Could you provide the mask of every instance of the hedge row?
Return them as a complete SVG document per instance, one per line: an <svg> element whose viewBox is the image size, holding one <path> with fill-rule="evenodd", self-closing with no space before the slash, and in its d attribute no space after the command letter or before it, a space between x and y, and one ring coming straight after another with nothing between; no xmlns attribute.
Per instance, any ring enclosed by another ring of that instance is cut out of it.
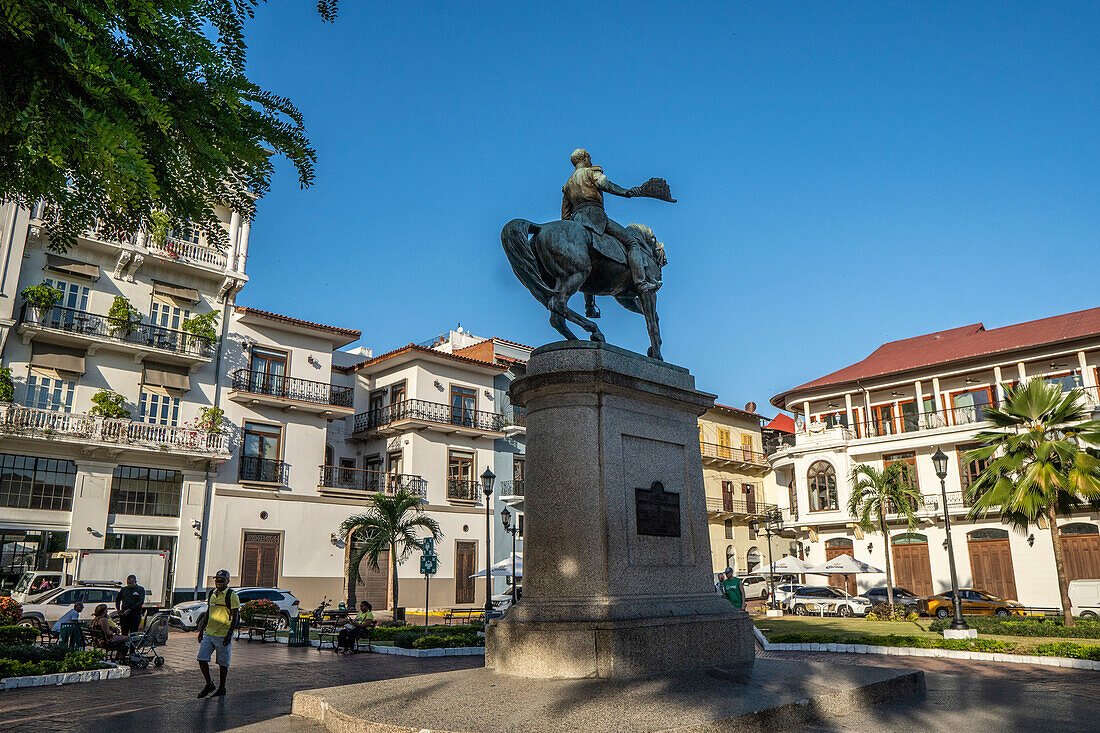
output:
<svg viewBox="0 0 1100 733"><path fill-rule="evenodd" d="M100 652L92 651L72 651L64 654L61 659L44 659L40 661L22 661L10 658L0 658L0 679L11 677L17 677L83 671L104 667L102 656Z"/></svg>
<svg viewBox="0 0 1100 733"><path fill-rule="evenodd" d="M986 639L960 640L904 635L861 635L848 637L826 634L789 633L772 636L769 641L775 643L814 643L825 644L829 643L858 644L873 646L933 648L968 651L1009 653L1014 651L1018 645L1014 642Z"/></svg>
<svg viewBox="0 0 1100 733"><path fill-rule="evenodd" d="M968 616L964 618L969 626L982 634L987 634L1008 636L1086 638L1100 639L1100 620L1078 619L1075 627L1066 628L1062 618L1047 617L1001 618L985 616ZM940 632L949 627L952 619L936 619L929 627L931 631Z"/></svg>
<svg viewBox="0 0 1100 733"><path fill-rule="evenodd" d="M396 647L419 649L484 646L484 639L478 635L477 629L469 627L459 627L459 631L447 633L446 628L432 628L426 635L422 627L407 627L394 635L392 639Z"/></svg>
<svg viewBox="0 0 1100 733"><path fill-rule="evenodd" d="M424 633L424 628L420 626L403 625L399 626L383 626L379 625L373 631L371 637L372 641L393 641L397 635L407 632ZM482 629L482 624L475 625L433 626L429 627L429 634L443 636L464 635L475 634Z"/></svg>
<svg viewBox="0 0 1100 733"><path fill-rule="evenodd" d="M1100 661L1100 646L1074 643L1070 642L1052 642L1040 645L1036 649L1035 654L1039 656L1055 656Z"/></svg>
<svg viewBox="0 0 1100 733"><path fill-rule="evenodd" d="M0 626L0 645L16 644L17 645L33 643L37 637L39 632L35 628L18 626Z"/></svg>

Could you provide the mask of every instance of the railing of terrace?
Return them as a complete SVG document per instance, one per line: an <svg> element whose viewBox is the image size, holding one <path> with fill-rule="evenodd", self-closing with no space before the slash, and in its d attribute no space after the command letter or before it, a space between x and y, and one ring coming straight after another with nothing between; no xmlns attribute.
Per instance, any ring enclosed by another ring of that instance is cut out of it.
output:
<svg viewBox="0 0 1100 733"><path fill-rule="evenodd" d="M155 348L181 355L200 357L212 357L213 345L192 334L146 323L129 322L85 311L59 306L48 308L39 308L24 302L21 311L20 321L25 324L69 332L75 335L94 337L131 345Z"/></svg>
<svg viewBox="0 0 1100 733"><path fill-rule="evenodd" d="M348 407L353 407L353 388L334 386L327 383L268 373L241 368L232 373L232 389L257 394L261 394L320 404Z"/></svg>
<svg viewBox="0 0 1100 733"><path fill-rule="evenodd" d="M427 499L427 481L420 476L393 473L357 468L322 465L320 469L320 486L371 493L393 493L398 489L404 489Z"/></svg>
<svg viewBox="0 0 1100 733"><path fill-rule="evenodd" d="M476 410L418 399L410 399L356 415L354 422L354 433L364 432L387 425L398 420L412 419L441 424L452 425L488 431L502 431L504 419L501 414Z"/></svg>

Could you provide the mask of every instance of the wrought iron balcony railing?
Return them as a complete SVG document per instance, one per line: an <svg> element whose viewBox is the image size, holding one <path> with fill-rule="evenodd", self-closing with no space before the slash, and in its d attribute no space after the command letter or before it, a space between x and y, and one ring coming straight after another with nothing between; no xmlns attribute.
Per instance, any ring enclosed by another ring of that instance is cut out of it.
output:
<svg viewBox="0 0 1100 733"><path fill-rule="evenodd" d="M232 389L256 394L260 394L314 403L346 407L353 407L353 388L334 386L327 383L261 372L242 368L232 372Z"/></svg>
<svg viewBox="0 0 1100 733"><path fill-rule="evenodd" d="M230 437L223 433L211 433L201 429L149 424L130 420L106 418L80 413L69 413L0 403L0 431L47 438L76 439L81 441L127 445L152 449L189 451L207 454L229 454Z"/></svg>
<svg viewBox="0 0 1100 733"><path fill-rule="evenodd" d="M526 408L513 405L510 409L506 409L504 413L504 426L526 427Z"/></svg>
<svg viewBox="0 0 1100 733"><path fill-rule="evenodd" d="M479 502L481 488L479 482L475 481L454 479L447 478L447 499L452 500Z"/></svg>
<svg viewBox="0 0 1100 733"><path fill-rule="evenodd" d="M354 422L354 433L366 432L383 427L397 421L409 419L447 425L453 425L487 431L501 431L503 427L503 418L501 414L475 410L417 399L409 399L356 415Z"/></svg>
<svg viewBox="0 0 1100 733"><path fill-rule="evenodd" d="M524 496L524 482L521 478L520 480L505 481L501 482L499 494L502 496Z"/></svg>
<svg viewBox="0 0 1100 733"><path fill-rule="evenodd" d="M706 497L707 512L737 514L747 516L756 516L765 514L777 510L777 505L760 501L733 500L722 497Z"/></svg>
<svg viewBox="0 0 1100 733"><path fill-rule="evenodd" d="M239 459L238 481L254 481L268 483L285 483L286 463L282 461L253 456L246 456L242 455Z"/></svg>
<svg viewBox="0 0 1100 733"><path fill-rule="evenodd" d="M328 488L342 489L367 493L393 493L399 489L404 489L427 499L427 481L418 475L400 474L357 468L322 465L320 469L320 486Z"/></svg>
<svg viewBox="0 0 1100 733"><path fill-rule="evenodd" d="M24 324L67 332L74 335L98 338L141 347L150 347L182 355L201 358L212 356L214 345L190 333L145 323L134 323L67 307L38 308L26 302L22 307L20 321Z"/></svg>
<svg viewBox="0 0 1100 733"><path fill-rule="evenodd" d="M767 456L763 453L742 448L722 445L705 442L700 442L701 455L705 458L736 461L762 466L768 466Z"/></svg>

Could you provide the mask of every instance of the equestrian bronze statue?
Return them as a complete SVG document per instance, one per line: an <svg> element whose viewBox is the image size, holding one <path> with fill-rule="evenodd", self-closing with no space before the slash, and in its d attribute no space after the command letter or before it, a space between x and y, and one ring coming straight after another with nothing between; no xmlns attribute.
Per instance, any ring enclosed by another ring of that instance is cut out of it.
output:
<svg viewBox="0 0 1100 733"><path fill-rule="evenodd" d="M576 169L563 187L562 220L539 224L522 219L513 219L501 231L502 244L516 276L550 312L550 324L569 340L577 339L566 323L570 321L588 330L592 341L605 341L604 336L592 319L601 315L594 302L597 295L612 296L627 309L644 315L651 343L647 354L661 360L661 341L656 310L656 294L662 284L661 271L666 262L663 243L659 242L649 227L639 224L624 227L606 216L603 201L603 193L626 197L651 197L674 203L664 179L652 178L641 186L625 189L611 182L599 167L593 165L587 151L578 148L569 159ZM568 307L568 299L578 291L584 294L587 318Z"/></svg>

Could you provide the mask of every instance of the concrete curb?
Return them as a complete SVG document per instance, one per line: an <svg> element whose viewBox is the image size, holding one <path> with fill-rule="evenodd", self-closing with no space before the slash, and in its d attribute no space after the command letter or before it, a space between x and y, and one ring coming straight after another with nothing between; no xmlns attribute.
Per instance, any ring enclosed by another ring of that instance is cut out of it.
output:
<svg viewBox="0 0 1100 733"><path fill-rule="evenodd" d="M371 648L371 652L391 655L415 657L468 656L485 655L484 647L466 647L431 649L408 649L392 646L374 644ZM273 642L285 645L289 642L286 638L276 638ZM310 640L309 646L313 648L319 648L319 640ZM270 643L273 641L261 642L256 638L251 641L263 643Z"/></svg>
<svg viewBox="0 0 1100 733"><path fill-rule="evenodd" d="M765 651L793 651L826 652L928 657L1020 664L1027 664L1088 670L1100 671L1100 661L1059 657L1022 655L1007 653L995 653L929 648L891 647L836 643L823 644L817 643L770 643L754 625L754 631L758 645Z"/></svg>
<svg viewBox="0 0 1100 733"><path fill-rule="evenodd" d="M131 669L127 666L113 666L112 668L63 673L6 678L0 681L0 690L9 690L30 687L58 685L99 681L109 679L127 678L131 676Z"/></svg>

